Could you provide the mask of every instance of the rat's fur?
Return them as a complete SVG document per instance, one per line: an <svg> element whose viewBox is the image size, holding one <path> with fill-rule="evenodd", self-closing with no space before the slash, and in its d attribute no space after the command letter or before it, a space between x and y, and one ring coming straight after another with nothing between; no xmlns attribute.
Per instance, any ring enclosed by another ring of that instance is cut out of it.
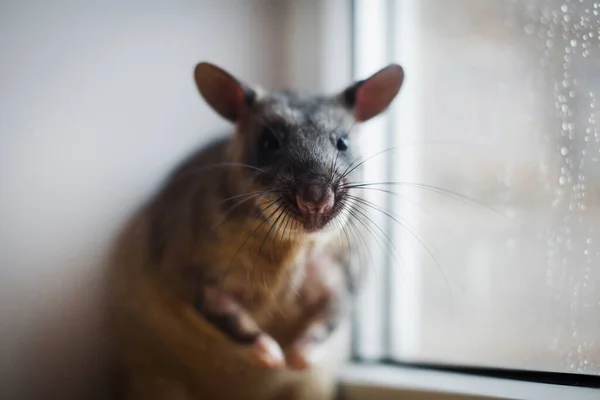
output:
<svg viewBox="0 0 600 400"><path fill-rule="evenodd" d="M348 135L353 125L384 110L400 88L402 79L394 76L391 98L389 87L381 88L382 78L366 86L361 81L335 97L303 97L290 92L266 93L246 87L212 65L200 64L195 76L202 94L216 111L237 124L236 133L197 151L177 168L157 194L132 217L116 243L111 274L110 316L116 363L123 379L123 398L144 400L239 399L328 399L334 394L333 369L343 350L334 346L353 294L360 267L354 263L357 244L342 229L353 206L343 182L352 181L357 159L356 149L336 150L337 140ZM317 183L333 187L337 201L329 214L310 221L297 210L294 199L302 186ZM276 152L265 153L260 147L266 130L278 140ZM278 364L277 351L265 346L265 342L281 348L289 368ZM370 99L376 89L385 93L389 100ZM357 93L364 85L366 94Z"/></svg>

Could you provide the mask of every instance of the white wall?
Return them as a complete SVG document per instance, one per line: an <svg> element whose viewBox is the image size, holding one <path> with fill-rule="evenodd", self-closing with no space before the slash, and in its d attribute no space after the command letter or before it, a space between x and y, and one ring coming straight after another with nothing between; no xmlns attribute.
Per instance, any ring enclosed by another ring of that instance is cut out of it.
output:
<svg viewBox="0 0 600 400"><path fill-rule="evenodd" d="M86 384L94 383L101 365L99 310L101 295L102 260L108 243L126 214L154 187L174 162L194 146L228 126L211 112L198 95L192 80L192 70L200 59L216 62L247 80L280 87L284 80L281 2L275 0L151 1L102 1L88 2L0 0L0 398L29 399L45 392L44 398L92 398L85 394Z"/></svg>
<svg viewBox="0 0 600 400"><path fill-rule="evenodd" d="M284 58L285 65L284 76L285 82L293 87L308 91L320 91L328 93L336 92L348 85L352 79L351 56L352 36L351 13L351 2L347 0L325 0L317 1L293 0L289 1L285 1L285 14L284 31L285 35Z"/></svg>

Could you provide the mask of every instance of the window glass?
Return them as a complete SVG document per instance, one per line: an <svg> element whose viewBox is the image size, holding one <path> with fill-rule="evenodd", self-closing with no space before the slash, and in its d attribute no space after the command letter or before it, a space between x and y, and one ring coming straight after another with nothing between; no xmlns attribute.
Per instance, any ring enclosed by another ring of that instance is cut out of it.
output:
<svg viewBox="0 0 600 400"><path fill-rule="evenodd" d="M406 68L406 82L391 115L392 137L398 153L392 157L392 185L373 186L396 192L389 204L398 221L392 223L396 257L391 257L385 309L385 356L402 361L593 374L600 373L600 102L600 2L540 0L517 1L477 0L399 0L392 3L386 32L392 32L394 59ZM385 29L381 24L374 24L373 29Z"/></svg>

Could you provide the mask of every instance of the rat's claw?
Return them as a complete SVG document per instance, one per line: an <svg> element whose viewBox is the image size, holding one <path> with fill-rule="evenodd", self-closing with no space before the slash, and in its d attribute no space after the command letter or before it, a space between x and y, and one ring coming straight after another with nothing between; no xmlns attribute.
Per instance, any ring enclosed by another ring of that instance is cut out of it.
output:
<svg viewBox="0 0 600 400"><path fill-rule="evenodd" d="M256 339L254 343L244 348L243 352L250 362L257 365L269 368L279 368L285 365L285 360L283 352L281 348L277 342L267 334L261 333Z"/></svg>
<svg viewBox="0 0 600 400"><path fill-rule="evenodd" d="M299 343L295 345L286 352L285 355L287 365L290 369L299 370L303 370L309 368L321 360L322 352L322 347L317 343L306 342L308 343Z"/></svg>

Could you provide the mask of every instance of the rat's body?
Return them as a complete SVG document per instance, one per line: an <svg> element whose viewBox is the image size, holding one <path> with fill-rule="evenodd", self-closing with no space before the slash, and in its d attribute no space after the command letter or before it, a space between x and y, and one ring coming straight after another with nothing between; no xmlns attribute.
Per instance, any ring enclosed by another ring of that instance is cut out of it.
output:
<svg viewBox="0 0 600 400"><path fill-rule="evenodd" d="M111 277L111 324L115 341L116 356L126 399L190 399L329 399L332 395L334 365L343 359L342 323L347 313L360 268L356 263L357 236L342 230L354 205L346 183L352 182L356 157L347 147L347 136L353 124L367 119L385 109L400 88L402 70L395 65L353 86L337 97L302 97L289 93L263 94L240 83L225 72L208 64L198 65L195 78L202 95L218 113L237 124L237 133L196 152L175 171L161 190L133 217L117 242Z"/></svg>

